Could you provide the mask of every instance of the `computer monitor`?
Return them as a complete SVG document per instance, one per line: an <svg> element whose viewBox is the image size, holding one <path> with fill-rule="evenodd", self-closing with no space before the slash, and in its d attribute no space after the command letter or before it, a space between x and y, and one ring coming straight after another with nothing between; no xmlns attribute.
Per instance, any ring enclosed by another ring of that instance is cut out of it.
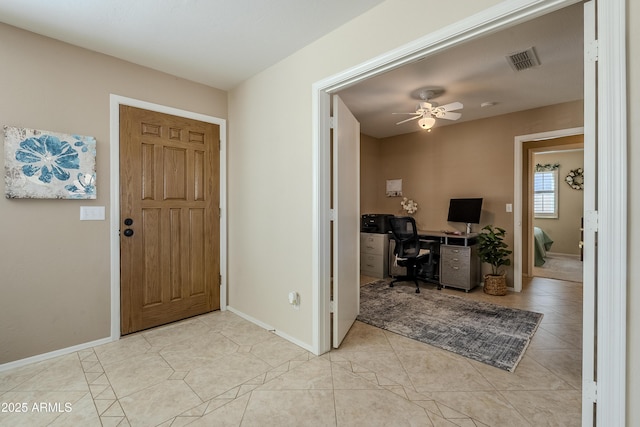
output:
<svg viewBox="0 0 640 427"><path fill-rule="evenodd" d="M480 220L483 198L457 198L455 199L450 199L450 202L447 220L449 222L459 222L467 224L467 233L470 233L472 223L479 224Z"/></svg>

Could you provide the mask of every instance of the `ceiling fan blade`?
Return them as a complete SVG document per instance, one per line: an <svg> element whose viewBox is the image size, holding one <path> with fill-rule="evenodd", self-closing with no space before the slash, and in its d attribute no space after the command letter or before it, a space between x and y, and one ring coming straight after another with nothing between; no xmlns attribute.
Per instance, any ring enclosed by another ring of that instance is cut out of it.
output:
<svg viewBox="0 0 640 427"><path fill-rule="evenodd" d="M417 116L406 119L396 123L396 125L397 125L413 120L419 119L423 115L417 115Z"/></svg>
<svg viewBox="0 0 640 427"><path fill-rule="evenodd" d="M441 113L440 113L435 117L449 120L457 120L461 117L461 113L453 112L443 112Z"/></svg>
<svg viewBox="0 0 640 427"><path fill-rule="evenodd" d="M463 109L463 104L459 102L454 102L440 106L436 107L439 109L441 109L445 111L449 111Z"/></svg>
<svg viewBox="0 0 640 427"><path fill-rule="evenodd" d="M390 114L397 115L420 115L423 114L418 112L406 113L400 113L394 112Z"/></svg>

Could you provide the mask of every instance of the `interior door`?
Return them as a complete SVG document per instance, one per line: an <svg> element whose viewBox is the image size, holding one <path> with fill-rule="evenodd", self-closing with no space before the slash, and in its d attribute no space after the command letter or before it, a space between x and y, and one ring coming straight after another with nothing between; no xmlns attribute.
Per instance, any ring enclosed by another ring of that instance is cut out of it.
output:
<svg viewBox="0 0 640 427"><path fill-rule="evenodd" d="M597 57L593 47L596 40L596 18L595 1L590 1L584 4L584 130L584 203L583 258L583 334L582 391L582 425L587 426L594 425L594 419L596 412L596 381L597 377L595 356L597 345L596 331L597 317L597 276L596 272L597 258L597 149L598 145L596 123L597 125Z"/></svg>
<svg viewBox="0 0 640 427"><path fill-rule="evenodd" d="M333 99L333 206L334 212L333 235L333 287L332 291L334 312L333 319L333 347L338 347L354 322L359 312L359 298L360 242L359 238L360 226L360 124L338 96L334 94Z"/></svg>
<svg viewBox="0 0 640 427"><path fill-rule="evenodd" d="M121 334L126 334L208 312L219 308L219 284L220 264L219 241L219 126L211 124L122 105L120 109L120 239L121 261Z"/></svg>
<svg viewBox="0 0 640 427"><path fill-rule="evenodd" d="M522 203L527 212L523 222L527 226L526 233L526 239L528 243L526 262L527 271L530 276L536 276L535 269L535 262L536 254L535 250L536 242L534 236L534 230L537 221L533 205L534 195L534 189L535 165L541 162L535 157L549 151L559 153L584 149L584 134L571 135L528 142L523 143L524 159L525 163L523 180L527 189L527 201ZM554 241L549 252L557 252L564 253L565 251L555 249L563 245L574 245L578 248L578 241L574 241L572 236L562 236L554 235ZM579 236L581 225L581 220L584 216L584 211L575 211L575 217L563 213L562 218L575 224L575 235ZM564 176L558 175L557 186L563 186ZM573 196L584 196L583 191L576 191ZM546 272L544 277L554 278L550 273ZM558 203L562 206L562 198L558 197ZM584 150L581 162L584 166Z"/></svg>

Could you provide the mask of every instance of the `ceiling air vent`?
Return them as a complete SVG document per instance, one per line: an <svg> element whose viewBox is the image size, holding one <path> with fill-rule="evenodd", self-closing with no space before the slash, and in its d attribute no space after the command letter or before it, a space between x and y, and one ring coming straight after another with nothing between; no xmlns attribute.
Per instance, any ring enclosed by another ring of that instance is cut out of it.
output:
<svg viewBox="0 0 640 427"><path fill-rule="evenodd" d="M535 67L540 65L540 61L538 60L537 56L533 47L532 47L523 51L515 52L506 56L507 60L512 68L516 71L521 71Z"/></svg>

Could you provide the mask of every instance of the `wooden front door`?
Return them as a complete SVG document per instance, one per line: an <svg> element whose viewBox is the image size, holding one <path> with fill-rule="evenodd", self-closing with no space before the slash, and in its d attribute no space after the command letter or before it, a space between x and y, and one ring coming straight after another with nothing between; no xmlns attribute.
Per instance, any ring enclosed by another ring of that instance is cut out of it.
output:
<svg viewBox="0 0 640 427"><path fill-rule="evenodd" d="M126 334L219 309L220 246L219 237L219 126L212 124L126 106L120 106L120 240L121 262L121 334Z"/></svg>

